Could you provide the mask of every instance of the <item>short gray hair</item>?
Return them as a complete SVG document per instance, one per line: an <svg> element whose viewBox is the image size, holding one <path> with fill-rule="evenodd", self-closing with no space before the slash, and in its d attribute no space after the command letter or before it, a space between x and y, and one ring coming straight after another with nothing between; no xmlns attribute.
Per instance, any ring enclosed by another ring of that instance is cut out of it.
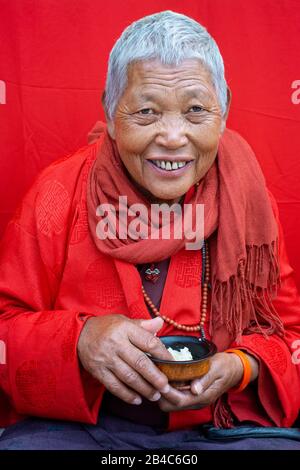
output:
<svg viewBox="0 0 300 470"><path fill-rule="evenodd" d="M225 114L227 105L227 86L224 73L224 63L218 47L215 41L203 26L189 17L168 10L144 17L128 26L116 42L109 56L108 69L103 103L108 118L113 119L119 101L127 85L127 77L128 66L134 62L152 59L159 59L164 65L178 65L183 59L199 59L211 74L212 82L216 92L223 115Z"/></svg>

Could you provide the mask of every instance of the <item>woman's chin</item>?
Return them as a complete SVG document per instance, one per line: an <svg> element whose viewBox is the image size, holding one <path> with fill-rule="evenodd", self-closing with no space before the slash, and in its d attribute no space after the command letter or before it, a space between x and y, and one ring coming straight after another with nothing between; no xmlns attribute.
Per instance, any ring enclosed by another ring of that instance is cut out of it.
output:
<svg viewBox="0 0 300 470"><path fill-rule="evenodd" d="M152 203L162 203L164 202L170 204L170 202L179 202L186 193L194 183L194 178L188 178L184 181L170 182L172 181L165 182L159 181L155 181L153 177L149 179L144 177L143 181L139 182L135 179L135 184L139 189L148 199Z"/></svg>
<svg viewBox="0 0 300 470"><path fill-rule="evenodd" d="M154 191L148 190L151 195L151 199L150 197L152 203L161 203L159 204L165 203L169 204L172 203L176 203L180 202L180 201L186 192L188 190L180 192L176 191L173 192L169 191L165 192L159 191Z"/></svg>

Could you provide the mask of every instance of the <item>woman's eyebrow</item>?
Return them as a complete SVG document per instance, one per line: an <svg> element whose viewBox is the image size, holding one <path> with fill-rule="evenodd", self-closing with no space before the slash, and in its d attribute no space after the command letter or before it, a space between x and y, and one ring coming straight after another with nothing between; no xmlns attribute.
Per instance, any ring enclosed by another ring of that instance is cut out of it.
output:
<svg viewBox="0 0 300 470"><path fill-rule="evenodd" d="M182 97L191 99L192 98L200 98L207 97L208 95L205 89L198 88L188 89L188 88L182 91ZM153 102L157 101L162 97L160 96L162 95L149 92L143 92L138 94L138 97L139 101L146 101Z"/></svg>
<svg viewBox="0 0 300 470"><path fill-rule="evenodd" d="M183 95L188 98L197 98L204 97L208 95L205 89L198 88L195 88L191 89L187 89L183 91Z"/></svg>
<svg viewBox="0 0 300 470"><path fill-rule="evenodd" d="M156 97L154 97L156 96L152 94L147 92L142 92L144 93L139 94L139 98L144 101L154 101L158 98Z"/></svg>

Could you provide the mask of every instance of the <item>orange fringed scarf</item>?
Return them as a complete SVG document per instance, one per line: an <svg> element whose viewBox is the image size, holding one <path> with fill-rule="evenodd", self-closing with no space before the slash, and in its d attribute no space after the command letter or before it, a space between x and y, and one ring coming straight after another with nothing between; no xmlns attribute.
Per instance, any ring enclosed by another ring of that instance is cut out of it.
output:
<svg viewBox="0 0 300 470"><path fill-rule="evenodd" d="M204 204L205 219L204 232L205 239L209 239L212 275L211 334L216 330L225 328L230 337L238 341L245 327L249 332L260 331L270 335L275 332L282 334L282 324L272 304L272 298L276 293L280 283L278 252L278 229L272 209L263 175L255 156L248 144L235 132L226 130L220 140L217 158L197 188L189 191L189 202L194 208L197 203ZM113 204L117 210L119 195L127 195L128 206L134 203L143 203L150 209L150 203L129 178L122 163L115 144L109 136L104 125L98 124L97 132L92 134L92 138L100 134L98 144L97 157L89 175L87 200L90 231L96 245L101 252L134 264L158 261L169 257L185 246L186 240L130 239L100 240L96 234L96 228L99 218L96 214L96 208L103 203ZM148 225L149 219L142 222Z"/></svg>

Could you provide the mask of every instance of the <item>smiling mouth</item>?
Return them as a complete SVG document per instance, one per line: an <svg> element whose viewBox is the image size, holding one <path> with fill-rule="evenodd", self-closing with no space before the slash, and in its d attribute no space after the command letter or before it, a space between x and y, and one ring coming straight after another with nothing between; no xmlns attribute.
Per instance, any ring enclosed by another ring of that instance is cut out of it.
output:
<svg viewBox="0 0 300 470"><path fill-rule="evenodd" d="M179 161L173 162L165 160L149 160L151 163L161 169L168 171L172 171L177 170L184 167L193 160L185 161Z"/></svg>

